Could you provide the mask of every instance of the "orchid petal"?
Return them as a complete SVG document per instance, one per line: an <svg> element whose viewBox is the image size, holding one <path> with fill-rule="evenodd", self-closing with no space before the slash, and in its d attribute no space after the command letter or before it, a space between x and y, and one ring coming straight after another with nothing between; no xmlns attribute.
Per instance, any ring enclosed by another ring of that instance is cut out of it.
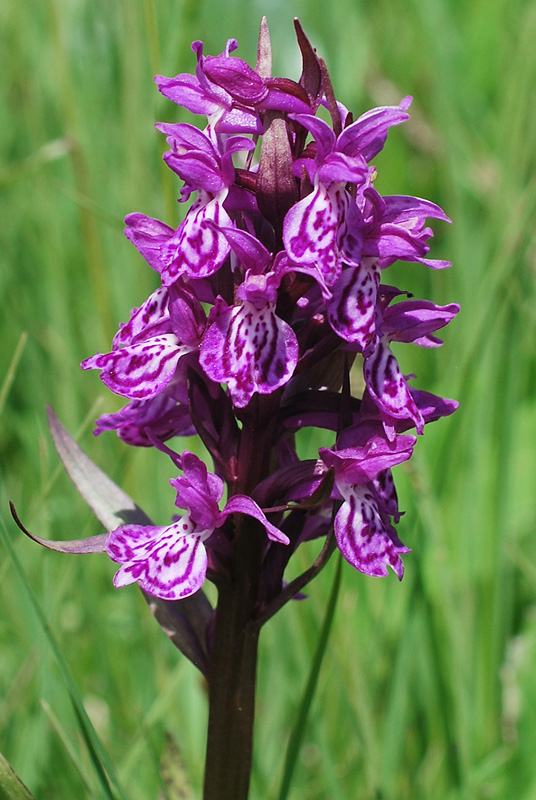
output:
<svg viewBox="0 0 536 800"><path fill-rule="evenodd" d="M290 541L288 537L278 528L269 522L261 508L249 497L242 495L233 495L227 503L222 514L227 515L233 513L241 513L252 517L259 521L265 528L268 538L272 541L288 545Z"/></svg>
<svg viewBox="0 0 536 800"><path fill-rule="evenodd" d="M140 307L132 310L129 322L120 325L120 328L113 341L113 347L117 350L120 346L131 344L134 339L141 334L147 334L147 330L159 324L164 320L169 320L169 314L167 308L169 296L168 290L164 287L158 287Z"/></svg>
<svg viewBox="0 0 536 800"><path fill-rule="evenodd" d="M298 264L317 264L328 286L334 285L340 273L340 265L336 247L337 232L339 223L339 217L336 199L321 183L315 191L294 205L288 212L284 221L283 240L289 258Z"/></svg>
<svg viewBox="0 0 536 800"><path fill-rule="evenodd" d="M289 325L277 317L273 308L269 303L259 310L251 302L244 302L240 307L225 307L221 304L211 324L205 334L200 353L200 363L208 377L218 383L227 383L234 403L239 408L246 407L254 393L270 394L288 381L294 372L298 357L298 345L296 336Z"/></svg>
<svg viewBox="0 0 536 800"><path fill-rule="evenodd" d="M199 535L191 532L192 526L187 516L175 524L164 528L132 525L120 527L110 534L107 544L108 555L115 561L124 564L114 577L114 586L121 587L137 581L143 590L150 594L165 600L178 600L193 594L200 589L206 577L207 563L206 551Z"/></svg>
<svg viewBox="0 0 536 800"><path fill-rule="evenodd" d="M213 274L218 270L230 251L230 246L224 235L219 232L218 226L231 226L231 220L222 205L223 197L212 199L200 191L200 196L190 209L188 214L175 235L162 246L162 259L166 265L162 271L162 280L165 286L171 285L182 273L194 278L202 278Z"/></svg>
<svg viewBox="0 0 536 800"><path fill-rule="evenodd" d="M373 353L364 360L364 377L370 393L380 412L384 411L388 416L397 419L412 419L419 434L423 433L424 420L410 392L407 384L399 368L397 360L389 348L388 343L384 337L377 345ZM395 434L390 425L384 420L384 426L389 438L393 439Z"/></svg>
<svg viewBox="0 0 536 800"><path fill-rule="evenodd" d="M136 400L144 400L155 396L164 390L173 378L179 359L193 349L188 346L179 344L177 338L172 334L158 336L117 350L105 355L98 354L83 361L81 365L83 369L102 369L101 381L115 393Z"/></svg>
<svg viewBox="0 0 536 800"><path fill-rule="evenodd" d="M367 264L365 260L360 267L349 267L343 271L341 276L333 288L333 296L327 305L328 320L334 331L344 340L358 344L363 353L375 339L375 320L377 292L380 280L380 271L375 262L369 260Z"/></svg>
<svg viewBox="0 0 536 800"><path fill-rule="evenodd" d="M370 576L383 577L387 575L390 566L401 581L404 569L400 554L409 552L408 548L396 545L387 532L379 511L376 500L370 489L365 486L347 486L344 491L344 501L335 519L334 532L338 547L345 559L359 571Z"/></svg>

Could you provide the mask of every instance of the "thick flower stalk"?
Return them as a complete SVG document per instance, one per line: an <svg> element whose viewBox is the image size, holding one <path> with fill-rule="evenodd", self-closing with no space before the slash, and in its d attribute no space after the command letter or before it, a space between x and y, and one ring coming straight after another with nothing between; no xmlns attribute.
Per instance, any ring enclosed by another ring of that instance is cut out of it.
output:
<svg viewBox="0 0 536 800"><path fill-rule="evenodd" d="M84 369L98 369L105 385L128 402L122 410L99 418L95 432L115 430L127 444L159 448L180 473L172 482L181 516L164 515L159 525L126 522L94 542L120 566L113 583L118 586L135 583L164 606L198 596L207 577L219 587L218 606L205 620L196 650L205 654L210 703L205 799L247 797L251 756L257 636L260 626L318 572L336 546L351 565L368 576L385 576L390 568L402 580L406 547L394 528L401 517L391 469L409 458L427 423L454 412L457 403L416 389L400 369L392 345L398 342L434 348L442 343L434 334L458 313L458 305L439 306L391 286L387 270L396 261L416 262L438 270L450 264L428 258L432 232L426 220L449 220L435 203L409 196L381 196L375 187L375 160L392 128L408 120L411 97L404 97L398 106L375 108L355 118L334 96L327 71L296 21L303 66L300 80L272 77L269 32L263 20L255 69L233 54L238 44L231 39L220 56L205 56L200 41L192 45L197 58L195 73L155 78L159 91L173 102L207 119L203 131L186 122L157 124L170 146L163 159L182 181L181 203L194 199L178 229L137 212L126 217L126 235L159 277L159 285L120 328L109 353L93 355L81 364ZM314 538L324 540L319 560L302 576L287 585L284 570L301 542ZM308 462L297 452L295 434L306 426L333 430L333 444ZM196 432L211 456L211 465L165 442ZM349 369L363 372L363 397L350 396ZM88 544L72 543L72 552L88 552Z"/></svg>

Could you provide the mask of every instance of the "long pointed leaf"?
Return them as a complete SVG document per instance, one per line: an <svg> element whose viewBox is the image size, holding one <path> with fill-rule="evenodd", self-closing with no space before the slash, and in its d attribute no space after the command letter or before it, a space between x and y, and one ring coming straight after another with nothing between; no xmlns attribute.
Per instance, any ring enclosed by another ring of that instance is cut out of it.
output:
<svg viewBox="0 0 536 800"><path fill-rule="evenodd" d="M118 487L82 450L61 424L52 409L48 406L47 415L51 434L57 451L70 478L80 494L99 520L109 531L127 523L145 525L153 524L150 519L123 490ZM200 590L192 596L179 601L168 601L143 593L151 611L166 634L179 650L206 675L208 662L206 643L206 628L212 613L212 608L204 592ZM92 537L95 546L97 537Z"/></svg>

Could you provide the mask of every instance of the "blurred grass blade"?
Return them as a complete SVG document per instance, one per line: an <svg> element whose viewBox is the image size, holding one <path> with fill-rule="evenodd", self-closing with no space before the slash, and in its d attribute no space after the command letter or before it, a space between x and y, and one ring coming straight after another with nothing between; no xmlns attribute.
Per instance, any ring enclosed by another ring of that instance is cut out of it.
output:
<svg viewBox="0 0 536 800"><path fill-rule="evenodd" d="M158 800L194 800L194 798L180 749L176 740L169 732L166 732L165 747L163 752L160 770L163 786Z"/></svg>
<svg viewBox="0 0 536 800"><path fill-rule="evenodd" d="M80 758L73 747L72 738L69 733L61 723L57 717L53 712L49 704L42 699L41 704L53 728L60 739L65 750L68 754L85 787L88 798L94 794L94 787L85 767Z"/></svg>
<svg viewBox="0 0 536 800"><path fill-rule="evenodd" d="M2 754L0 752L0 800L33 800L33 797L18 777Z"/></svg>
<svg viewBox="0 0 536 800"><path fill-rule="evenodd" d="M49 163L65 156L71 150L71 143L68 137L63 137L48 142L23 160L17 163L8 165L0 171L0 189L4 188L10 183L19 180Z"/></svg>
<svg viewBox="0 0 536 800"><path fill-rule="evenodd" d="M342 568L342 556L338 556L331 590L319 638L309 674L297 714L296 722L290 738L287 750L282 781L277 800L287 800L294 770L301 746L307 723L309 712L317 686L321 667L333 621L341 584Z"/></svg>
<svg viewBox="0 0 536 800"><path fill-rule="evenodd" d="M2 536L16 572L26 593L38 621L48 641L56 660L79 723L81 734L87 745L92 762L103 791L103 796L110 800L127 800L119 784L112 764L94 729L86 711L81 697L72 678L69 670L39 602L28 581L8 535L3 530ZM113 786L115 791L110 787L110 781Z"/></svg>
<svg viewBox="0 0 536 800"><path fill-rule="evenodd" d="M1 416L10 389L13 382L22 353L28 337L27 332L22 332L18 342L14 353L8 368L0 390L0 414Z"/></svg>

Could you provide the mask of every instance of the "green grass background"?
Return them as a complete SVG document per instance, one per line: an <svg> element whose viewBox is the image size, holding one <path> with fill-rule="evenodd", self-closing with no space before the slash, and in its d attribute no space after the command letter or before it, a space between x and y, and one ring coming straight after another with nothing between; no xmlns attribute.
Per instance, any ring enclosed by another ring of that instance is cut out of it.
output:
<svg viewBox="0 0 536 800"><path fill-rule="evenodd" d="M239 55L253 62L259 18L266 12L272 35L276 73L299 77L299 63L291 19L296 14L328 65L337 96L356 113L413 94L412 121L393 131L378 161L380 192L422 195L444 206L454 224L437 223L433 256L453 260L452 270L435 274L420 265L392 266L389 281L438 303L461 302L462 314L445 332L445 347L431 353L401 344L398 352L404 371L418 373L418 386L461 400L459 413L429 427L410 464L395 471L403 509L400 536L412 548L403 582L370 579L344 567L339 604L294 779L290 800L536 799L536 349L536 103L536 2L532 0L393 0L269 1L244 5L242 0L5 0L0 6L0 458L0 748L39 800L109 797L92 758L49 636L27 590L31 588L126 796L131 800L181 797L163 778L179 750L197 799L202 779L206 714L205 689L196 671L163 636L136 589L113 590L114 565L103 556L73 557L44 551L23 538L9 517L8 498L13 500L29 529L49 538L79 538L101 530L61 470L46 429L44 403L49 402L84 449L161 524L172 514L171 466L162 455L123 447L112 434L95 439L90 432L94 417L119 405L94 373L82 373L78 362L98 350L106 352L118 322L156 286L156 277L122 235L122 218L135 209L177 225L179 183L161 167L162 137L153 130L154 121L189 119L156 92L151 76L193 70L192 39L203 38L208 53L220 53L228 36L239 39ZM309 588L309 600L289 605L266 627L262 639L252 800L275 799L289 734L314 651L333 577L334 563ZM10 541L26 578L18 573L5 541Z"/></svg>

